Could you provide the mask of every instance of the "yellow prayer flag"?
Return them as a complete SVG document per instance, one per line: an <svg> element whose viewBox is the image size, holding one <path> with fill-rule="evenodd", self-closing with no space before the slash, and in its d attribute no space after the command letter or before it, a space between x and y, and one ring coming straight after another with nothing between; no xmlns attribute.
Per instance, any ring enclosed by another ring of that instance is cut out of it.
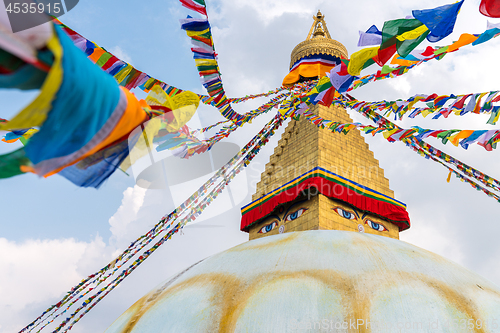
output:
<svg viewBox="0 0 500 333"><path fill-rule="evenodd" d="M217 61L212 59L196 59L195 62L196 65L199 66L217 66Z"/></svg>
<svg viewBox="0 0 500 333"><path fill-rule="evenodd" d="M451 142L454 146L458 146L459 140L459 139L463 139L468 137L475 131L471 130L463 130L453 135L448 138L449 142Z"/></svg>
<svg viewBox="0 0 500 333"><path fill-rule="evenodd" d="M426 109L422 111L421 114L424 118L428 116L430 114L436 111L433 109Z"/></svg>
<svg viewBox="0 0 500 333"><path fill-rule="evenodd" d="M132 70L133 68L134 67L129 64L127 64L127 66L121 70L115 75L115 79L116 79L118 83L121 83L127 76Z"/></svg>
<svg viewBox="0 0 500 333"><path fill-rule="evenodd" d="M208 32L209 32L210 29L208 28L202 31L186 31L186 32L189 37L198 36L202 35Z"/></svg>
<svg viewBox="0 0 500 333"><path fill-rule="evenodd" d="M398 128L390 130L384 132L383 135L385 139L387 139L393 134L399 130Z"/></svg>
<svg viewBox="0 0 500 333"><path fill-rule="evenodd" d="M408 104L408 110L411 110L416 103L421 100L427 98L423 96L416 96L415 99Z"/></svg>
<svg viewBox="0 0 500 333"><path fill-rule="evenodd" d="M480 94L479 98L478 98L473 112L477 114L481 113L480 112L480 106L481 108L480 104L483 97L487 94L489 93L486 92L484 92Z"/></svg>
<svg viewBox="0 0 500 333"><path fill-rule="evenodd" d="M348 66L348 73L353 76L359 75L365 64L368 60L374 57L378 54L379 46L375 47L363 49L352 54L351 59Z"/></svg>
<svg viewBox="0 0 500 333"><path fill-rule="evenodd" d="M410 31L408 31L396 37L399 41L411 40L415 39L419 37L424 33L429 30L425 25L422 25Z"/></svg>
<svg viewBox="0 0 500 333"><path fill-rule="evenodd" d="M167 131L172 132L178 131L183 126L192 118L199 104L199 97L195 93L188 91L184 91L172 97L170 97L159 85L155 85L145 100L148 105L160 105L169 108L172 112L174 116L174 121L166 124Z"/></svg>
<svg viewBox="0 0 500 333"><path fill-rule="evenodd" d="M0 130L11 130L22 129L41 126L46 119L48 113L52 107L52 102L61 85L63 78L62 58L63 50L55 31L53 35L49 40L46 47L54 54L54 62L40 90L40 93L33 102L32 102L12 119L8 122L4 123L0 123Z"/></svg>

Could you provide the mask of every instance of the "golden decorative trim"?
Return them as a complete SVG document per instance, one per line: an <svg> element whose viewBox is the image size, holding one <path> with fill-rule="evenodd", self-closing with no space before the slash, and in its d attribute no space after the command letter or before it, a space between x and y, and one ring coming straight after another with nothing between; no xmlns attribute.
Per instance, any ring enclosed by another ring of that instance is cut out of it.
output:
<svg viewBox="0 0 500 333"><path fill-rule="evenodd" d="M294 63L304 57L316 54L325 54L340 57L348 58L348 52L344 45L335 40L327 38L321 37L317 37L312 39L306 40L298 44L292 51L291 56L290 69Z"/></svg>

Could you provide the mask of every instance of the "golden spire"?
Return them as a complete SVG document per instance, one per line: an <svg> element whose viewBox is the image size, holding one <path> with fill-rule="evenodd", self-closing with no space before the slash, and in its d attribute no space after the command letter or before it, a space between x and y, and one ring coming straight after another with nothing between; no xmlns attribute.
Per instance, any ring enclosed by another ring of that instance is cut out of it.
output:
<svg viewBox="0 0 500 333"><path fill-rule="evenodd" d="M314 22L312 26L306 39L307 40L311 39L312 34L313 38L317 36L318 35L322 35L323 37L331 39L331 37L326 26L326 24L324 20L325 16L322 14L320 10L318 10L317 16L313 16Z"/></svg>
<svg viewBox="0 0 500 333"><path fill-rule="evenodd" d="M325 33L321 26L318 26L316 29L316 30L313 35L314 35L314 37L320 36L325 37Z"/></svg>
<svg viewBox="0 0 500 333"><path fill-rule="evenodd" d="M328 30L325 20L325 16L318 9L318 13L313 17L314 21L312 25L306 40L298 44L292 51L291 58L290 69L294 63L304 57L316 54L325 54L347 58L348 54L347 49L340 43L332 39Z"/></svg>

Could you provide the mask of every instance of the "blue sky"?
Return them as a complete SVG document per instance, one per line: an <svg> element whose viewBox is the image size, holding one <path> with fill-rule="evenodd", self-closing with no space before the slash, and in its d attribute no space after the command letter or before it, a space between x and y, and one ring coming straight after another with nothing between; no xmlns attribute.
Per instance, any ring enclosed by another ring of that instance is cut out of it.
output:
<svg viewBox="0 0 500 333"><path fill-rule="evenodd" d="M0 181L0 332L11 332L20 329L52 304L81 279L105 265L130 243L175 207L169 191L143 189L135 185L134 177L117 172L99 190L78 188L58 175L42 180L30 174ZM288 69L291 49L307 36L314 15L320 8L324 15L331 35L346 46L350 54L356 51L358 30L365 30L374 23L380 28L385 20L406 17L414 9L432 8L448 2L434 1L359 0L347 2L284 0L268 1L206 0L225 88L229 96L236 97L269 91L279 86ZM402 239L444 256L500 284L500 270L497 263L500 247L496 240L500 230L498 219L500 204L454 178L446 184L447 170L422 158L399 143L390 144L380 137L366 139L385 172L397 199L407 203L413 227L401 235ZM82 0L74 10L60 18L65 24L148 74L180 88L204 94L192 57L189 40L179 26L179 20L191 13L176 1L104 1ZM254 190L251 186L257 180L279 137L280 131L242 177L248 186L239 188L237 206L186 229L183 235L176 235L74 328L74 332L101 332L141 296L171 275L196 261L245 241L249 236L239 231L239 207L248 203ZM418 93L458 94L498 90L500 39L479 46L467 48L434 62L423 65L401 78L371 84L353 93L357 99L374 100L406 98ZM429 143L498 179L499 161L498 151L488 152L475 144L467 151L430 139ZM429 128L498 129L486 124L488 116L470 115L462 118L451 116L447 120L407 119L400 124L407 127L416 125ZM479 33L485 31L487 19L478 13L479 0L468 0L464 4L453 35L445 39L442 44L449 44L462 33ZM36 94L2 90L0 94L0 117L9 119ZM273 115L269 114L240 130L225 141L243 145ZM215 108L204 107L199 110L199 123L192 126L212 124L222 119ZM245 112L265 103L264 99L236 106L237 111ZM0 153L15 150L16 145L0 144ZM366 124L370 122L350 112L352 119Z"/></svg>

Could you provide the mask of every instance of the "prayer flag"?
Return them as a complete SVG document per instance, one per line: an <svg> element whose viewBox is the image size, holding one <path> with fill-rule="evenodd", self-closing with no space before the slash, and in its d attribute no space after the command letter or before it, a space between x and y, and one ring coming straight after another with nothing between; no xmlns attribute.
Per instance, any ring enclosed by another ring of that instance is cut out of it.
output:
<svg viewBox="0 0 500 333"><path fill-rule="evenodd" d="M484 16L499 18L500 16L500 1L498 0L481 0L480 7L479 5L479 10Z"/></svg>
<svg viewBox="0 0 500 333"><path fill-rule="evenodd" d="M448 36L453 30L456 20L456 19L464 0L450 5L441 6L433 9L419 10L413 10L412 13L414 17L424 24L430 31L426 39L430 42L436 42Z"/></svg>

